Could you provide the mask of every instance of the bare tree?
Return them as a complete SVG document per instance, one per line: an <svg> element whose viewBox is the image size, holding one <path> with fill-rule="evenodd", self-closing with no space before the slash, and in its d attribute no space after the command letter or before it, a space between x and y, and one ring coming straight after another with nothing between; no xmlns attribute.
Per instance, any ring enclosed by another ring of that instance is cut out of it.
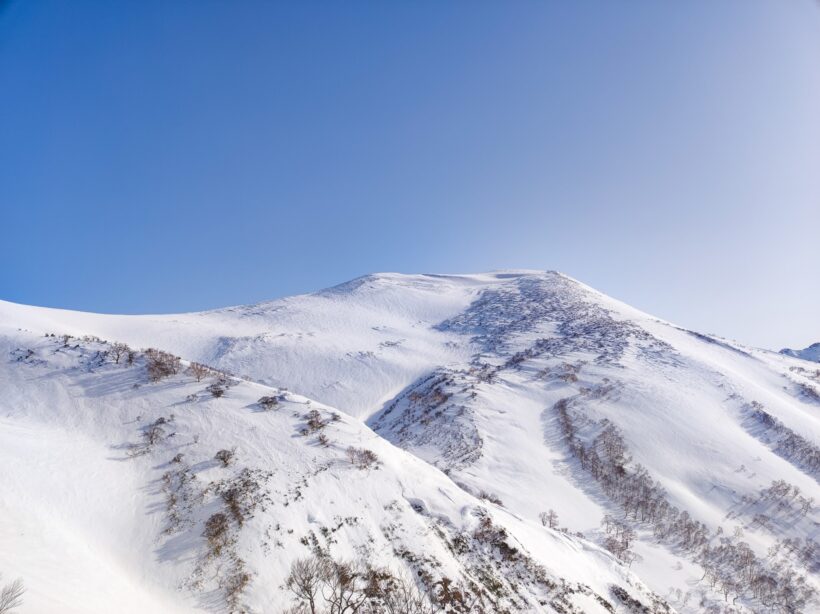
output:
<svg viewBox="0 0 820 614"><path fill-rule="evenodd" d="M119 364L120 360L124 357L127 357L128 353L131 351L128 345L124 343L116 342L111 346L110 353L114 360L115 364Z"/></svg>
<svg viewBox="0 0 820 614"><path fill-rule="evenodd" d="M196 362L191 362L187 371L199 382L210 373L210 368L203 364Z"/></svg>
<svg viewBox="0 0 820 614"><path fill-rule="evenodd" d="M322 566L322 577L323 583L322 594L331 612L335 614L358 613L369 597L364 589L364 571L355 564L343 561L339 562L328 560Z"/></svg>
<svg viewBox="0 0 820 614"><path fill-rule="evenodd" d="M298 559L293 564L285 585L298 601L305 606L310 614L318 614L317 605L317 600L321 597L320 592L323 581L323 563L319 558Z"/></svg>
<svg viewBox="0 0 820 614"><path fill-rule="evenodd" d="M378 591L383 609L386 614L435 614L442 611L441 607L434 603L428 594L422 591L411 581L406 577L394 578L390 577Z"/></svg>
<svg viewBox="0 0 820 614"><path fill-rule="evenodd" d="M17 579L3 587L0 591L0 614L12 614L14 609L22 605L22 596L26 590L21 579Z"/></svg>

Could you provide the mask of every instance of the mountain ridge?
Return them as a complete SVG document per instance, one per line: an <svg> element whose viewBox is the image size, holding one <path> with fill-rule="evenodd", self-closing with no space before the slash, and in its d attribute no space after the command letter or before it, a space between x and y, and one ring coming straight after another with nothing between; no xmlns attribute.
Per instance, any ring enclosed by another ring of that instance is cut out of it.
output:
<svg viewBox="0 0 820 614"><path fill-rule="evenodd" d="M142 558L154 586L177 598L157 574L172 572L188 602L175 608L207 608L227 598L226 579L205 567L192 585L190 561L202 556L205 511L217 509L232 479L253 475L253 519L232 524L234 552L250 573L236 606L250 612L286 607L290 595L267 585L285 582L288 560L319 551L420 572L425 589L440 590L444 575L478 601L460 611L631 611L633 598L652 611L767 611L773 599L801 610L816 604L818 561L814 541L819 521L811 498L820 477L819 376L795 358L684 329L633 308L558 272L503 271L471 275L370 274L313 294L206 312L165 316L111 316L47 310L0 302L0 339L9 358L0 372L7 392L0 405L4 429L70 429L102 446L136 445L153 427L175 434L128 463L126 484L155 483L160 466L170 482L153 490L172 501L201 497L170 542L188 544L181 552L166 546L160 561ZM179 354L186 363L153 382L149 365L158 355L135 350L134 367L114 362L114 342ZM142 553L147 530L165 541L162 516L131 517L143 538L132 543ZM345 448L374 450L381 468L356 471L345 458ZM236 469L219 468L211 459L219 446L237 449ZM191 361L208 364L202 383L184 369ZM327 487L343 514L325 514ZM194 460L175 464L168 460L176 450ZM259 405L264 398L278 399L272 412ZM103 407L113 408L122 423L112 422ZM419 555L425 548L437 554L430 561ZM0 501L16 511L13 498ZM0 555L0 571L11 564Z"/></svg>

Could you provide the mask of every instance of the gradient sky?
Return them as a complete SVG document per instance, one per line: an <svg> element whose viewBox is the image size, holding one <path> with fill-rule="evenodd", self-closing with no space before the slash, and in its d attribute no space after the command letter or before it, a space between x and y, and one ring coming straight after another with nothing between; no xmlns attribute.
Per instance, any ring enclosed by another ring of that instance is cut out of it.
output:
<svg viewBox="0 0 820 614"><path fill-rule="evenodd" d="M561 2L336 2L0 1L0 299L94 311L133 313L199 310L319 289L368 272L471 272L502 268L558 269L637 307L685 326L767 347L804 346L820 339L820 4L812 0L593 1Z"/></svg>

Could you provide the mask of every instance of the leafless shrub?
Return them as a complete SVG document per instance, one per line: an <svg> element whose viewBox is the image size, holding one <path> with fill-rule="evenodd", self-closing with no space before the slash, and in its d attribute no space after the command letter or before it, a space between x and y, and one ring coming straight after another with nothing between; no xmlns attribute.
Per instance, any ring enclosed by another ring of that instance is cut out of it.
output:
<svg viewBox="0 0 820 614"><path fill-rule="evenodd" d="M330 445L330 441L328 437L323 433L319 433L317 440L317 441L320 445L324 447L328 447Z"/></svg>
<svg viewBox="0 0 820 614"><path fill-rule="evenodd" d="M147 446L153 446L164 438L165 432L159 424L152 424L143 431L143 437Z"/></svg>
<svg viewBox="0 0 820 614"><path fill-rule="evenodd" d="M489 516L484 515L480 521L478 526L473 533L473 538L482 543L492 546L501 556L505 560L510 561L519 558L520 554L514 546L509 545L507 539L508 535L504 528L494 524Z"/></svg>
<svg viewBox="0 0 820 614"><path fill-rule="evenodd" d="M327 423L323 419L321 413L315 409L311 409L305 416L308 432L310 433L318 431L324 428Z"/></svg>
<svg viewBox="0 0 820 614"><path fill-rule="evenodd" d="M245 522L252 517L257 508L265 510L271 502L270 496L265 486L272 476L270 472L245 467L237 476L221 482L216 485L216 491L221 497L238 526L242 527Z"/></svg>
<svg viewBox="0 0 820 614"><path fill-rule="evenodd" d="M0 590L0 614L12 614L15 608L19 607L23 604L22 597L25 591L24 585L21 579L17 579L4 586Z"/></svg>
<svg viewBox="0 0 820 614"><path fill-rule="evenodd" d="M215 398L220 398L225 395L226 389L220 382L217 382L212 384L207 387L207 391Z"/></svg>
<svg viewBox="0 0 820 614"><path fill-rule="evenodd" d="M374 466L378 463L378 458L376 454L370 450L361 448L356 448L351 446L346 449L346 454L350 462L360 470L368 469Z"/></svg>
<svg viewBox="0 0 820 614"><path fill-rule="evenodd" d="M270 395L261 397L257 402L259 406L268 411L273 409L277 407L279 403L279 397Z"/></svg>
<svg viewBox="0 0 820 614"><path fill-rule="evenodd" d="M558 528L558 515L554 510L550 509L546 512L542 512L539 514L539 518L541 521L543 526L547 526L552 529Z"/></svg>
<svg viewBox="0 0 820 614"><path fill-rule="evenodd" d="M242 594L250 583L251 579L251 575L245 570L245 565L243 559L238 559L234 561L234 569L221 581L222 587L225 591L226 600L229 605L234 611L237 607Z"/></svg>
<svg viewBox="0 0 820 614"><path fill-rule="evenodd" d="M230 542L230 527L227 515L221 512L213 514L206 522L203 535L208 541L210 552L213 557L219 556L223 550Z"/></svg>
<svg viewBox="0 0 820 614"><path fill-rule="evenodd" d="M478 495L480 499L488 501L497 505L503 507L503 503L501 499L496 495L482 490Z"/></svg>
<svg viewBox="0 0 820 614"><path fill-rule="evenodd" d="M226 449L222 449L217 452L214 458L221 462L223 467L228 467L233 461L235 457L235 449L228 450Z"/></svg>
<svg viewBox="0 0 820 614"><path fill-rule="evenodd" d="M820 392L818 392L816 388L808 384L803 383L799 383L798 388L801 394L805 397L815 402L820 402Z"/></svg>

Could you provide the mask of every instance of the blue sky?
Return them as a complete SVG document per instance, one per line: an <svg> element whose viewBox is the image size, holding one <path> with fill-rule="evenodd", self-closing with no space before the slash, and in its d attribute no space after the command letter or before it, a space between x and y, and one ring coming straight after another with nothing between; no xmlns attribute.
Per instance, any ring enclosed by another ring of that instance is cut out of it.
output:
<svg viewBox="0 0 820 614"><path fill-rule="evenodd" d="M325 287L370 271L469 272L501 268L559 269L631 304L683 325L765 346L806 345L820 337L820 4L811 0L509 2L45 2L0 3L0 297L19 302L97 311L133 313L184 311L251 302Z"/></svg>

